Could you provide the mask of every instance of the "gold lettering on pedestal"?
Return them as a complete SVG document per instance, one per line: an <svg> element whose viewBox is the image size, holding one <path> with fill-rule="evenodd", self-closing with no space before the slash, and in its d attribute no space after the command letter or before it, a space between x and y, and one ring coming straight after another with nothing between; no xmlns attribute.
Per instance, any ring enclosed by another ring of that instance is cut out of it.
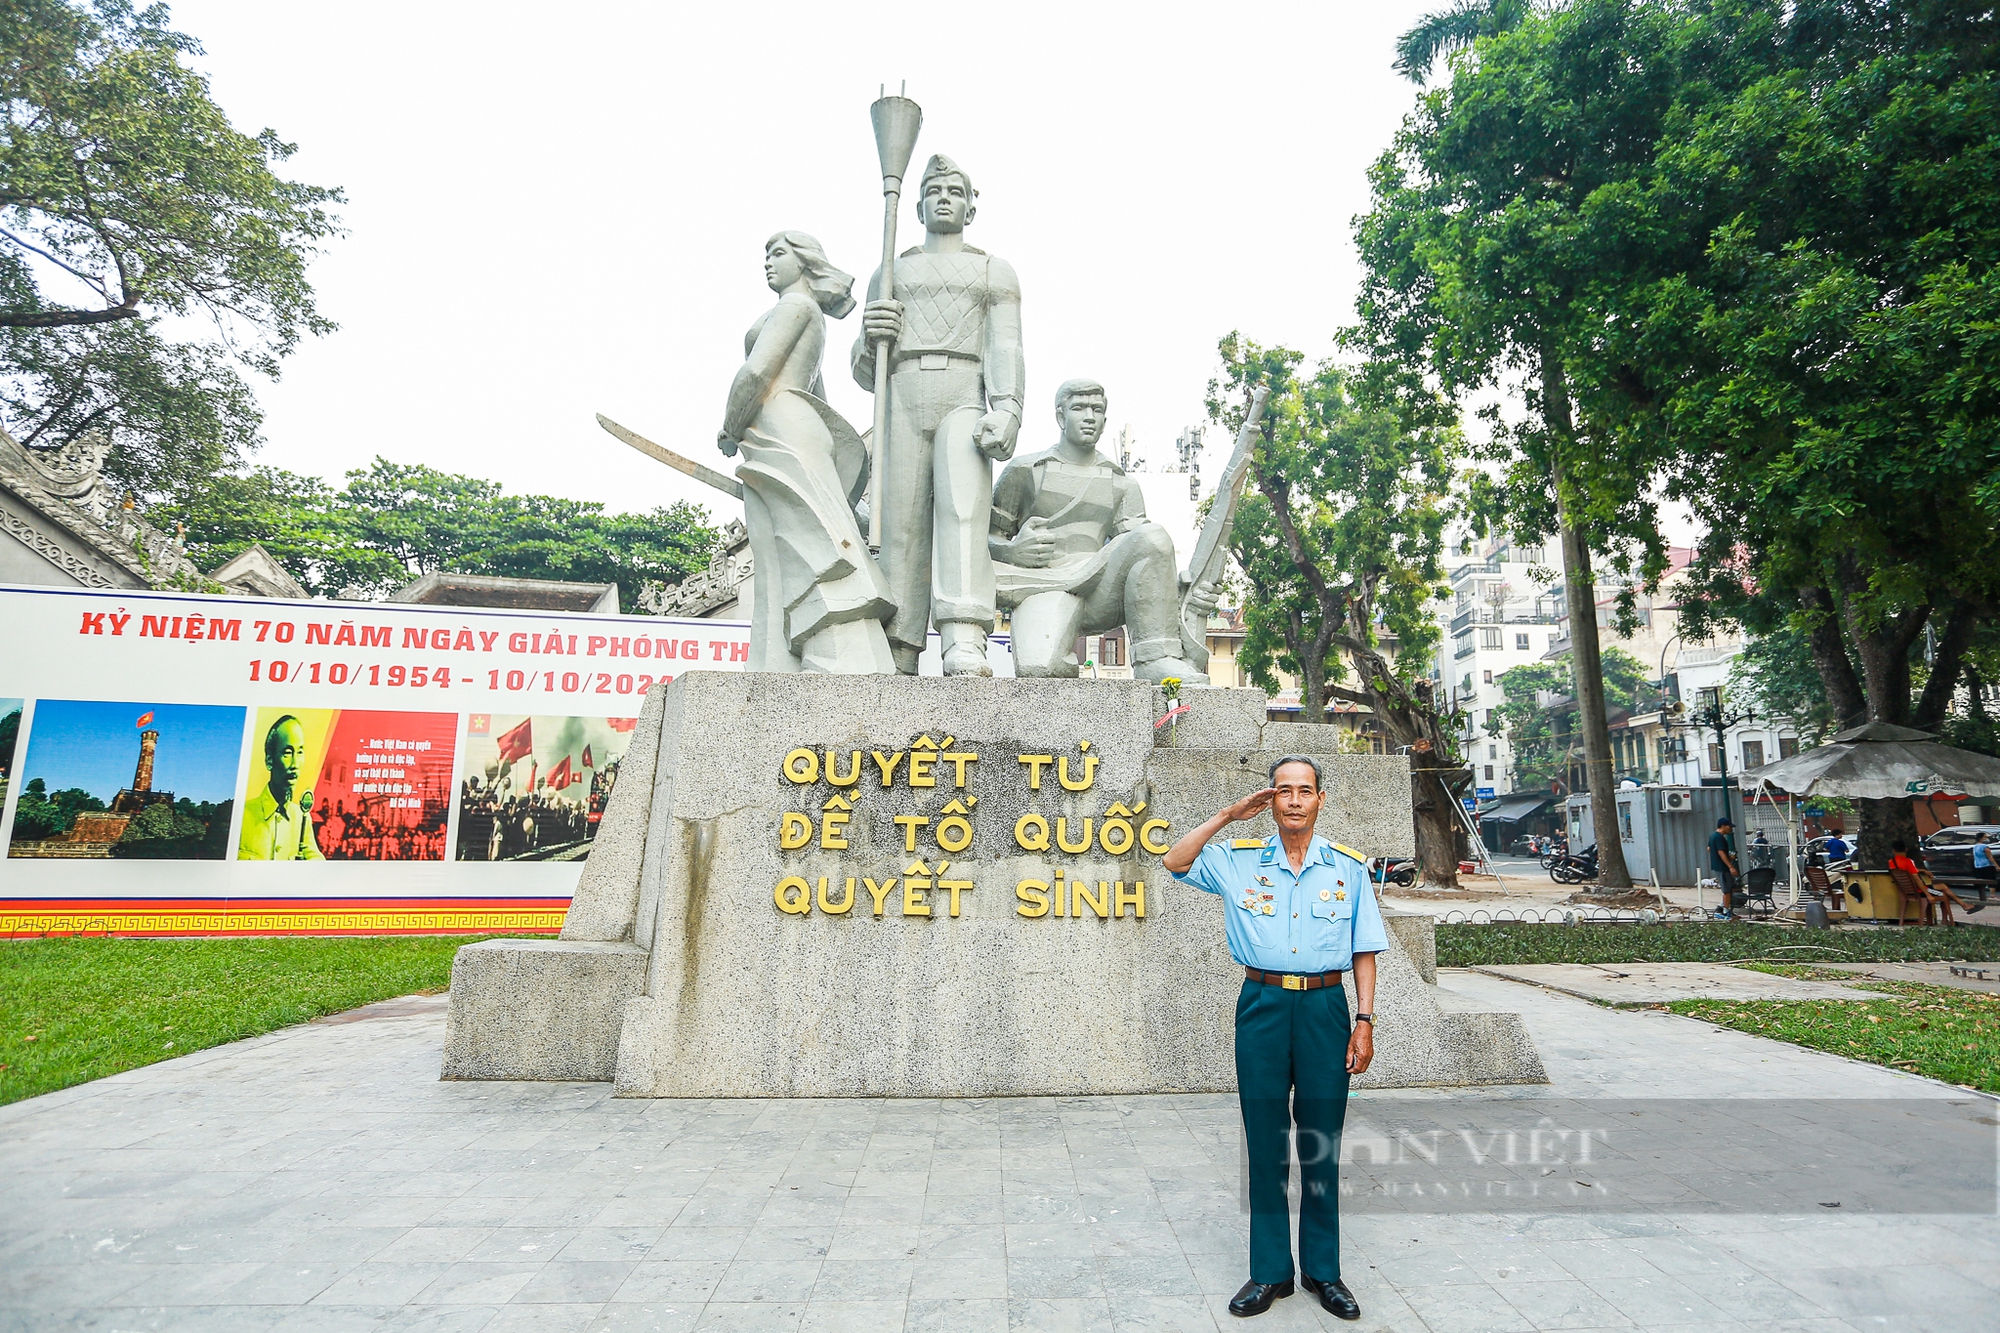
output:
<svg viewBox="0 0 2000 1333"><path fill-rule="evenodd" d="M1121 803L1115 803L1107 812L1098 829L1098 842L1101 849L1110 855L1121 856L1130 850L1137 838L1129 817L1134 813Z"/></svg>
<svg viewBox="0 0 2000 1333"><path fill-rule="evenodd" d="M1018 819L1014 831L1017 845L1025 850L1046 852L1051 848L1049 823L1045 816L1031 812Z"/></svg>
<svg viewBox="0 0 2000 1333"><path fill-rule="evenodd" d="M1093 785L1097 768L1100 762L1099 756L1088 755L1082 756L1082 777L1073 780L1069 772L1069 757L1065 755L1058 758L1057 766L1059 783L1064 790L1072 792L1079 792L1087 790Z"/></svg>
<svg viewBox="0 0 2000 1333"><path fill-rule="evenodd" d="M906 752L898 751L886 756L880 751L872 751L870 755L880 771L882 784L885 789L892 786L895 772L906 756Z"/></svg>
<svg viewBox="0 0 2000 1333"><path fill-rule="evenodd" d="M790 914L803 915L811 911L811 887L804 878L796 876L788 876L778 881L774 889L774 899L780 910Z"/></svg>
<svg viewBox="0 0 2000 1333"><path fill-rule="evenodd" d="M947 880L942 877L948 868L950 862L941 862L937 870L937 889L950 892L949 915L952 919L960 915L960 893L972 890L974 886L971 880Z"/></svg>
<svg viewBox="0 0 2000 1333"><path fill-rule="evenodd" d="M929 892L933 884L932 873L925 863L918 861L907 867L904 873L904 887L903 916L931 916L929 904L920 895Z"/></svg>
<svg viewBox="0 0 2000 1333"><path fill-rule="evenodd" d="M934 837L941 850L953 853L963 852L969 847L973 839L973 826L966 817L978 798L969 796L961 799L954 799L943 808L943 813L946 817L940 820L934 830Z"/></svg>
<svg viewBox="0 0 2000 1333"><path fill-rule="evenodd" d="M847 825L852 818L852 803L837 792L825 803L818 845L823 849L834 850L847 850L850 846L844 834Z"/></svg>
<svg viewBox="0 0 2000 1333"><path fill-rule="evenodd" d="M823 913L834 915L846 914L853 907L856 881L854 877L846 877L845 882L845 895L837 904L829 899L829 877L821 876L818 881L818 906Z"/></svg>
<svg viewBox="0 0 2000 1333"><path fill-rule="evenodd" d="M978 753L966 752L948 752L940 753L938 757L941 762L954 764L954 787L962 791L966 785L966 777L965 768L968 763L978 762ZM950 743L949 737L946 744Z"/></svg>
<svg viewBox="0 0 2000 1333"><path fill-rule="evenodd" d="M893 817L893 821L904 829L905 837L905 852L916 852L916 835L919 830L929 826L931 820L926 816L900 815Z"/></svg>
<svg viewBox="0 0 2000 1333"><path fill-rule="evenodd" d="M968 853L976 839L975 810L979 797L966 791L969 772L980 756L971 749L957 750L955 735L937 741L925 733L904 749L889 751L802 746L787 752L780 765L784 777L795 786L810 786L823 779L833 788L818 813L785 810L779 819L778 846L784 852L853 850L856 790L871 759L884 788L894 788L899 771L908 789L936 790L942 769L949 766L955 795L934 813L893 814L905 853L918 853L918 835L926 829L939 853ZM932 892L948 894L944 915L955 920L966 910L962 896L976 888L972 878L946 879L951 862L941 859L934 870L918 859L898 875L878 879L835 872L816 876L788 875L775 883L772 901L785 915L810 916L815 904L825 916L845 916L855 911L857 880L867 891L874 918L883 919L891 896L901 884L900 916L935 916ZM1171 849L1169 820L1145 817L1147 802L1113 802L1101 815L1024 813L1013 824L1014 842L1022 852L1079 856L1094 852L1122 859L1139 850L1158 857ZM1032 919L1123 919L1129 907L1135 921L1146 918L1145 883L1078 876L1059 866L1016 881L1016 915ZM1029 791L1041 791L1043 774L1052 770L1064 793L1092 790L1102 761L1089 740L1079 740L1074 754L1021 754L1016 757L1027 773Z"/></svg>
<svg viewBox="0 0 2000 1333"><path fill-rule="evenodd" d="M851 787L857 784L861 775L863 764L862 753L859 749L851 751L850 772L843 778L838 771L836 751L829 749L824 752L824 769L826 780L830 785L837 787Z"/></svg>

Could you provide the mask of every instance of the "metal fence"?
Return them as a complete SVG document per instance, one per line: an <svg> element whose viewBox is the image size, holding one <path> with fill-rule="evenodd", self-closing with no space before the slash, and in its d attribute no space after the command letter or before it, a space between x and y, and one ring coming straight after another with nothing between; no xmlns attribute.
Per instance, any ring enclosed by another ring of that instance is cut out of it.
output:
<svg viewBox="0 0 2000 1333"><path fill-rule="evenodd" d="M1439 924L1470 925L1511 923L1582 925L1587 924L1645 925L1706 920L1709 914L1692 908L1640 909L1572 906L1554 906L1545 908L1451 909L1437 919Z"/></svg>

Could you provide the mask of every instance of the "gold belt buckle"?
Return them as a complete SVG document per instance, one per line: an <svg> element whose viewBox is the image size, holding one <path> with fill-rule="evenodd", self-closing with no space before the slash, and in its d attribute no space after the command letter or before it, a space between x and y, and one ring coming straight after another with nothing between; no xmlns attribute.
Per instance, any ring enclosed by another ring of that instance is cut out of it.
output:
<svg viewBox="0 0 2000 1333"><path fill-rule="evenodd" d="M1305 990L1305 977L1295 975L1286 974L1281 976L1281 988L1288 990Z"/></svg>

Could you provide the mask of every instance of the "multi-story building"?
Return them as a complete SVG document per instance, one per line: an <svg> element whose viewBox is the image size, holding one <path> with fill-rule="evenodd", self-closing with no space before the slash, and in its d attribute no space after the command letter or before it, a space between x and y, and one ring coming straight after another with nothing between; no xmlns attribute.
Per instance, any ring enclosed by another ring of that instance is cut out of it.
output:
<svg viewBox="0 0 2000 1333"><path fill-rule="evenodd" d="M1550 596L1548 563L1552 555L1545 547L1498 538L1479 547L1461 542L1449 575L1453 598L1440 612L1442 634L1432 680L1447 703L1467 714L1461 738L1465 760L1472 768L1477 791L1482 797L1510 792L1517 786L1511 746L1502 732L1497 712L1506 699L1498 679L1509 669L1544 659L1559 638L1557 602Z"/></svg>
<svg viewBox="0 0 2000 1333"><path fill-rule="evenodd" d="M1693 716L1702 711L1704 688L1721 687L1725 714L1739 710L1740 702L1729 698L1728 679L1744 646L1741 636L1734 633L1701 643L1678 645L1668 656L1668 682L1684 709L1675 729L1675 763L1661 765L1659 781L1683 785L1721 782L1723 778L1798 753L1799 739L1793 724L1782 719L1756 717L1725 727L1719 740L1714 728L1693 726Z"/></svg>
<svg viewBox="0 0 2000 1333"><path fill-rule="evenodd" d="M1796 729L1780 719L1753 718L1727 727L1720 743L1712 729L1696 730L1691 717L1701 709L1703 688L1724 686L1745 643L1739 633L1727 632L1705 640L1691 642L1681 633L1679 595L1694 553L1688 548L1669 548L1669 566L1656 594L1634 591L1635 622L1629 630L1618 628L1617 604L1628 585L1614 576L1600 580L1595 607L1602 649L1619 648L1637 658L1658 686L1631 706L1617 705L1607 709L1611 748L1617 777L1634 782L1689 786L1720 783L1727 776L1797 752ZM1560 633L1550 656L1567 656L1570 647L1568 614L1561 584L1550 589L1558 609ZM1580 763L1574 776L1581 783Z"/></svg>

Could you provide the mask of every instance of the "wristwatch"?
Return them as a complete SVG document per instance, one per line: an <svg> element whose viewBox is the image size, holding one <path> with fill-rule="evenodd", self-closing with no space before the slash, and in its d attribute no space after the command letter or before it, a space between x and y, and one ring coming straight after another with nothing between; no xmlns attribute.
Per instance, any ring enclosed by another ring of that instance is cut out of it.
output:
<svg viewBox="0 0 2000 1333"><path fill-rule="evenodd" d="M1372 1013L1358 1013L1353 1016L1355 1022L1367 1022L1372 1026L1374 1022L1374 1017Z"/></svg>

